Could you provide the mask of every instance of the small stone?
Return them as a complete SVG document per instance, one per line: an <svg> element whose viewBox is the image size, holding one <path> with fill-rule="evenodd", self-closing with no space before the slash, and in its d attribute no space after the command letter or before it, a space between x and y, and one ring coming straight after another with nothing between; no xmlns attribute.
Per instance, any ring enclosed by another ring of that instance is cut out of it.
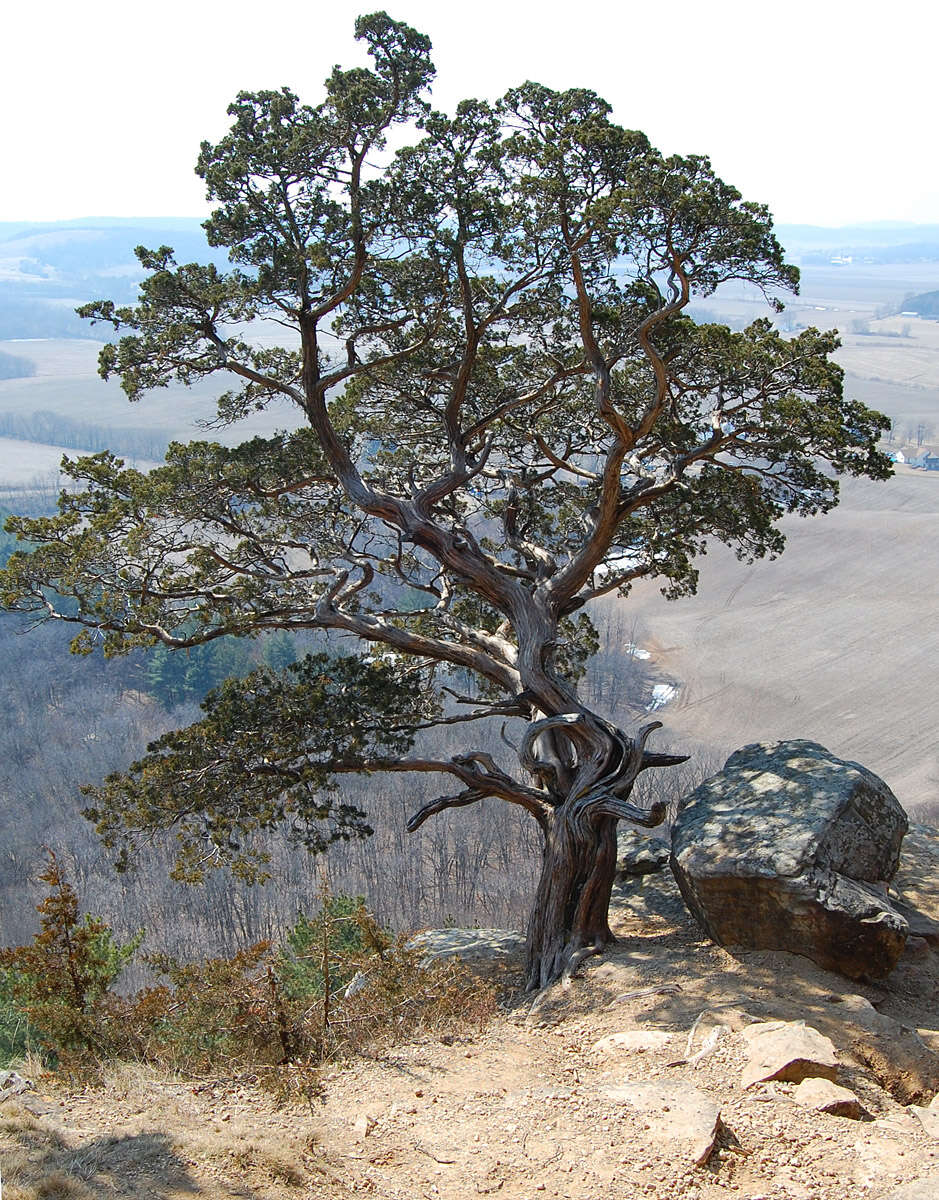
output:
<svg viewBox="0 0 939 1200"><path fill-rule="evenodd" d="M370 1135L375 1127L376 1123L375 1119L365 1114L360 1114L353 1123L353 1132L359 1137L364 1138Z"/></svg>
<svg viewBox="0 0 939 1200"><path fill-rule="evenodd" d="M640 1053L661 1048L668 1044L673 1039L673 1035L667 1031L657 1030L644 1030L639 1029L620 1032L609 1035L597 1041L591 1048L595 1052L606 1053L614 1049L621 1049Z"/></svg>
<svg viewBox="0 0 939 1200"><path fill-rule="evenodd" d="M824 1078L806 1078L796 1087L793 1097L799 1104L817 1111L856 1120L867 1119L870 1115L853 1092Z"/></svg>
<svg viewBox="0 0 939 1200"><path fill-rule="evenodd" d="M798 1083L807 1078L822 1078L833 1080L837 1077L839 1066L832 1041L802 1022L770 1022L753 1025L742 1032L749 1046L750 1058L741 1075L741 1085L745 1088L756 1082L776 1080Z"/></svg>

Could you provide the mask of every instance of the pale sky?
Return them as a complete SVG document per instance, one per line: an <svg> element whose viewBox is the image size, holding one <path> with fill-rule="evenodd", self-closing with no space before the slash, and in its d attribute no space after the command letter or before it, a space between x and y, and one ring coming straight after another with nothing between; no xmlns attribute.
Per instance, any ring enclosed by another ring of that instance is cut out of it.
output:
<svg viewBox="0 0 939 1200"><path fill-rule="evenodd" d="M779 221L833 225L868 220L939 222L939 160L936 135L936 52L939 16L932 0L875 7L860 0L671 0L563 0L464 0L455 4L418 0L386 0L387 11L431 36L439 76L432 97L445 110L466 95L494 97L528 77L558 88L588 86L608 99L620 124L644 130L663 152L709 153L718 172L751 199L767 203ZM219 137L227 130L226 106L238 90L287 85L315 104L330 66L361 61L351 33L356 14L378 7L382 0L228 0L210 5L194 0L46 0L42 3L14 0L4 17L0 50L0 220L47 220L91 216L203 216L207 210L193 167L201 139Z"/></svg>

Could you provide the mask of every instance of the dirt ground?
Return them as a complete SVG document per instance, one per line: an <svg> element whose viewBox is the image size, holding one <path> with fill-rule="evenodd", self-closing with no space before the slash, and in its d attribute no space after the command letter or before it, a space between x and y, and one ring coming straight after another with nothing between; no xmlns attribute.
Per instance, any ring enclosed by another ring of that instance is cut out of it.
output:
<svg viewBox="0 0 939 1200"><path fill-rule="evenodd" d="M855 1015L863 1012L902 1037L939 1045L939 954L920 947L878 988L846 982L795 956L762 952L738 959L706 942L681 905L669 877L659 876L617 892L614 908L615 949L591 963L570 987L550 989L534 1003L517 995L484 1030L419 1040L326 1073L324 1097L311 1108L277 1108L270 1096L246 1081L168 1081L125 1067L103 1089L70 1096L41 1091L32 1098L35 1116L9 1102L0 1108L0 1158L5 1200L89 1200L93 1198L281 1200L286 1197L463 1200L491 1194L505 1200L606 1200L610 1197L695 1200L742 1197L752 1200L843 1200L846 1188L866 1200L922 1200L939 1195L939 1143L905 1100L917 1086L895 1076L886 1088L858 1058ZM742 1031L749 1023L776 1019L805 1021L833 1039L841 1062L839 1082L855 1093L868 1115L859 1121L812 1111L795 1102L793 1083L740 1084L748 1049ZM649 1080L673 1089L679 1125L688 1096L715 1102L722 1125L713 1154L698 1166L692 1141L676 1134L662 1105L642 1110L615 1098L617 1086ZM499 968L503 985L517 983L519 963L508 961ZM627 1045L596 1042L631 1030Z"/></svg>

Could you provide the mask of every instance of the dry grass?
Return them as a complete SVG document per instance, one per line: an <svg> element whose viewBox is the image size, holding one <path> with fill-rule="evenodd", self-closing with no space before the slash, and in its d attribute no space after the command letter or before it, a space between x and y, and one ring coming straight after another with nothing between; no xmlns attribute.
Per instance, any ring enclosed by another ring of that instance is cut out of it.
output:
<svg viewBox="0 0 939 1200"><path fill-rule="evenodd" d="M94 1200L95 1193L89 1189L82 1170L86 1165L80 1156L76 1158L61 1137L46 1127L30 1113L12 1101L0 1107L0 1166L4 1200Z"/></svg>
<svg viewBox="0 0 939 1200"><path fill-rule="evenodd" d="M5 1104L0 1112L0 1163L4 1200L98 1200L107 1196L122 1200L163 1200L190 1195L272 1198L304 1189L307 1196L340 1195L339 1183L302 1120L292 1124L288 1113L279 1125L258 1132L254 1107L234 1118L222 1116L194 1121L191 1114L160 1101L158 1080L137 1081L121 1099L118 1108L132 1113L142 1104L147 1129L137 1133L99 1133L90 1140L82 1129L61 1133L15 1104ZM85 1117L107 1125L102 1111ZM108 1093L108 1105L116 1099Z"/></svg>
<svg viewBox="0 0 939 1200"><path fill-rule="evenodd" d="M178 1153L189 1160L209 1164L234 1177L250 1179L257 1185L278 1184L291 1188L303 1188L309 1181L310 1171L320 1156L311 1139L293 1135L281 1128L266 1131L263 1137L258 1135L251 1120L230 1120L223 1126L213 1125L181 1135L174 1144Z"/></svg>

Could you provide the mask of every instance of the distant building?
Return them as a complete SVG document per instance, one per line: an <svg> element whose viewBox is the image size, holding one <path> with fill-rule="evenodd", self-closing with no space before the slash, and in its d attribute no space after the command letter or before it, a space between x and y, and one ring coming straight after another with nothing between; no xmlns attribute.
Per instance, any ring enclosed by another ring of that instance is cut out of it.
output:
<svg viewBox="0 0 939 1200"><path fill-rule="evenodd" d="M939 471L939 451L934 447L924 447L920 448L915 457L908 457L906 461L911 466L915 468L931 471Z"/></svg>

